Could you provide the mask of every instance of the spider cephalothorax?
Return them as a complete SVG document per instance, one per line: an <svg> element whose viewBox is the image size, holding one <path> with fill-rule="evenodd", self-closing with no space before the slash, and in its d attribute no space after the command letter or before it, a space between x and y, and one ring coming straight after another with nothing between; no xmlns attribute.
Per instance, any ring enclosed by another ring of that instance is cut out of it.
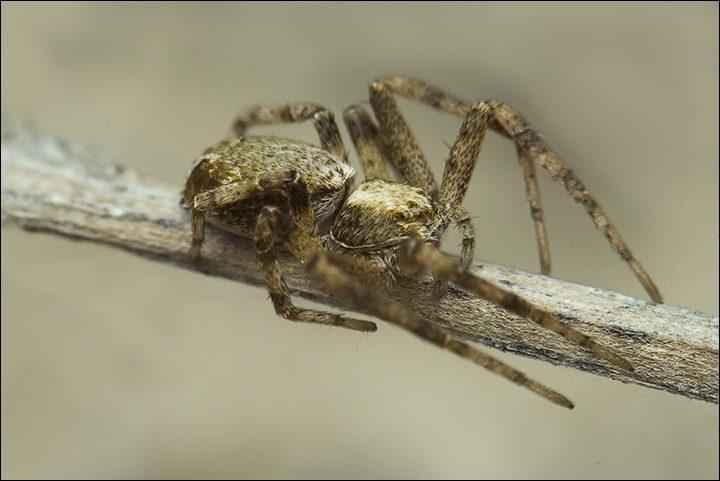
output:
<svg viewBox="0 0 720 481"><path fill-rule="evenodd" d="M318 104L301 103L251 109L235 119L235 140L225 141L207 150L193 166L182 197L192 214L192 257L197 259L204 239L205 219L227 230L253 239L274 307L280 316L296 321L335 325L362 331L375 331L375 323L293 306L277 262L274 246L278 240L337 296L359 308L405 328L424 339L463 356L563 406L573 407L568 399L460 341L440 327L382 295L385 289L392 289L395 276L414 276L418 269L427 267L438 280L437 287L448 281L555 332L621 368L632 371L629 361L520 297L479 278L468 270L474 251L474 230L469 215L462 205L487 127L513 140L518 150L537 232L543 273L549 272L549 254L533 163L541 165L576 201L582 204L619 254L626 260L655 301L661 301L659 292L583 184L518 113L500 102L480 101L470 105L414 78L384 77L370 84L370 101L377 123L358 105L346 109L344 117L367 178L350 194L354 171L347 163L347 156L332 114ZM442 181L439 187L392 95L400 95L465 118L446 161ZM322 143L319 148L294 140L244 135L251 125L312 120ZM460 261L454 261L437 251L447 226L455 223L463 239ZM391 163L400 178L396 182L386 165Z"/></svg>
<svg viewBox="0 0 720 481"><path fill-rule="evenodd" d="M346 249L353 250L374 249L397 245L413 233L426 241L436 240L439 227L443 221L442 214L428 194L421 189L397 183L378 180L364 182L354 192L343 206L331 228L330 234L333 241Z"/></svg>

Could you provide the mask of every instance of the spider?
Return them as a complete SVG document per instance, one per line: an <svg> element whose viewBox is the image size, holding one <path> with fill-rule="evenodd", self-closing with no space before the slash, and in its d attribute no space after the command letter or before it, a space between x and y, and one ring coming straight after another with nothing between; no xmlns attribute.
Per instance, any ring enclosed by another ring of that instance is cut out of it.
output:
<svg viewBox="0 0 720 481"><path fill-rule="evenodd" d="M426 340L473 361L563 407L574 408L570 400L456 338L442 328L383 295L399 277L420 277L429 270L435 280L435 294L442 296L449 282L541 325L626 370L634 370L626 359L522 298L469 272L474 250L474 230L469 214L462 205L487 127L514 141L523 169L532 216L536 226L542 273L550 272L550 258L533 163L539 163L578 202L582 204L613 247L631 267L654 301L661 302L659 291L627 247L602 210L571 170L558 158L519 113L501 102L480 100L471 105L417 79L402 77L382 77L369 84L370 102L375 120L358 104L347 108L343 116L365 173L365 180L352 192L354 174L332 113L316 103L298 103L250 108L234 120L234 137L207 149L191 168L183 194L184 205L191 210L192 234L190 257L197 260L204 238L204 221L253 240L269 294L277 314L288 320L339 326L360 331L376 331L375 323L294 306L276 259L275 245L279 240L332 294L358 308L404 328ZM448 157L439 187L395 100L395 94L464 118ZM252 125L312 121L320 139L320 147L276 137L244 135ZM443 234L450 224L457 224L463 240L458 262L438 251ZM388 163L400 181L394 182Z"/></svg>

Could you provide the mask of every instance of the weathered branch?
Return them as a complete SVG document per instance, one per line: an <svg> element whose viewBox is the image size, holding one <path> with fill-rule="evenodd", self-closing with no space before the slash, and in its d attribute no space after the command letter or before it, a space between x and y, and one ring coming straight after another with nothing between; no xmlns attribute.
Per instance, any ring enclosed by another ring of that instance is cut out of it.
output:
<svg viewBox="0 0 720 481"><path fill-rule="evenodd" d="M401 283L388 295L463 338L530 357L568 366L626 382L631 382L711 402L718 403L718 318L684 309L635 299L613 292L574 284L509 268L477 263L474 268L478 274L519 294L619 352L633 364L635 372L629 373L616 368L585 349L573 345L556 335L452 287L442 299L433 298L431 286L409 281ZM77 144L39 136L27 128L2 120L2 223L116 246L147 258L206 273L256 285L263 285L263 277L258 267L251 241L208 226L201 260L196 264L189 261L190 229L189 214L179 206L179 187L166 185L141 176L127 167L99 161L97 156ZM288 283L295 294L326 304L343 307L308 276L300 264L287 254L281 260Z"/></svg>

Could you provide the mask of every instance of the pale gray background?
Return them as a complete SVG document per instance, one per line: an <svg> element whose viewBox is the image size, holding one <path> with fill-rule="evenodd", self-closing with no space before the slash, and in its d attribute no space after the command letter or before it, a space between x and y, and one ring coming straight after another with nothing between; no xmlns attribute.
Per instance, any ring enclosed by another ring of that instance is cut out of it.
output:
<svg viewBox="0 0 720 481"><path fill-rule="evenodd" d="M2 477L646 477L718 477L718 406L505 355L501 358L570 397L578 406L573 412L563 410L471 364L383 323L374 335L288 323L275 316L265 291L149 262L114 249L50 236L2 229ZM389 73L419 76L470 100L482 97L506 101L521 111L586 182L670 303L718 315L718 3L638 4L449 3L351 4L51 4L2 2L2 107L28 115L44 132L81 140L146 173L180 187L191 162L204 148L225 136L234 114L245 105L306 100L321 102L335 111L366 98L366 84L376 76ZM479 259L537 272L535 239L513 146L493 135L483 149L466 204L476 220ZM645 298L639 283L592 225L584 211L540 173L556 276ZM404 111L438 172L461 121L403 102ZM314 141L311 126L257 130Z"/></svg>

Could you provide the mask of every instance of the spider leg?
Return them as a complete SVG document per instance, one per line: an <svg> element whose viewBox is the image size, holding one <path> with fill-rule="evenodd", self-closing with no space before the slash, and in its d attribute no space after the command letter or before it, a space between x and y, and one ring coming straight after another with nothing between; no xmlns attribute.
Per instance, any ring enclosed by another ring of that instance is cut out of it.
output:
<svg viewBox="0 0 720 481"><path fill-rule="evenodd" d="M256 181L245 180L223 185L217 188L203 192L195 196L190 206L191 214L192 238L190 256L193 261L198 258L204 239L205 214L217 210L236 204L272 189L282 189L282 185L289 180L291 173L279 172L271 172L259 175Z"/></svg>
<svg viewBox="0 0 720 481"><path fill-rule="evenodd" d="M324 248L321 243L317 231L317 225L309 198L304 184L296 172L280 172L276 171L259 175L256 181L243 181L225 185L195 196L192 208L193 243L191 249L191 258L197 258L204 236L203 230L205 213L228 207L263 193L275 191L279 193L278 197L283 198L289 214L276 207L264 207L260 212L255 229L254 243L260 265L265 275L265 282L276 313L283 318L294 321L338 326L360 331L369 331L374 332L377 328L374 322L358 320L317 310L298 308L292 303L287 286L280 270L274 245L277 239L283 240L288 246L292 246L291 252L302 261Z"/></svg>
<svg viewBox="0 0 720 481"><path fill-rule="evenodd" d="M536 236L541 267L541 273L545 275L549 275L551 270L551 260L546 228L545 223L543 218L542 207L534 162L526 152L518 148L518 157L523 170L523 175L526 186L526 196L530 206L531 216L535 224Z"/></svg>
<svg viewBox="0 0 720 481"><path fill-rule="evenodd" d="M464 265L469 266L474 254L474 229L467 211L460 206L465 195L477 160L491 114L490 107L480 100L470 107L458 106L457 111L464 111L464 120L446 161L439 193L430 169L391 93L408 93L402 89L407 89L424 101L439 102L446 106L451 105L451 100L443 101L444 93L431 91L429 86L419 81L387 77L379 79L370 86L370 101L379 123L385 142L392 147L390 156L398 168L412 184L428 190L442 203L448 206L451 220L459 226L463 238L462 255ZM442 224L438 233L440 238L447 224ZM441 283L436 290L438 293L444 291Z"/></svg>
<svg viewBox="0 0 720 481"><path fill-rule="evenodd" d="M566 189L575 201L583 205L599 230L604 233L611 245L629 265L654 302L662 302L662 297L658 289L650 277L632 253L595 199L589 194L586 187L568 166L554 153L540 136L519 113L505 104L497 102L489 102L494 114L495 121L500 127L503 133L515 142L518 149L524 151L532 159L549 172L552 178Z"/></svg>
<svg viewBox="0 0 720 481"><path fill-rule="evenodd" d="M490 108L482 101L478 101L472 107L465 117L453 146L448 155L445 165L441 187L441 199L452 205L461 205L468 188L472 173L475 167L491 114Z"/></svg>
<svg viewBox="0 0 720 481"><path fill-rule="evenodd" d="M229 207L251 197L256 196L273 189L277 190L282 189L284 184L292 180L297 175L292 172L274 171L258 174L257 180L243 180L222 185L214 189L201 192L194 197L192 208L202 213L223 208Z"/></svg>
<svg viewBox="0 0 720 481"><path fill-rule="evenodd" d="M367 112L360 105L354 105L349 107L344 111L343 116L346 126L349 132L365 174L365 181L377 179L389 181L393 179L387 167L386 156L386 148L381 133Z"/></svg>
<svg viewBox="0 0 720 481"><path fill-rule="evenodd" d="M233 124L234 135L241 138L249 127L261 124L274 124L279 123L312 121L320 139L321 147L335 155L347 163L348 159L333 113L319 104L309 103L295 103L277 106L257 106L249 109L237 116Z"/></svg>
<svg viewBox="0 0 720 481"><path fill-rule="evenodd" d="M468 188L473 171L483 142L491 112L489 107L483 101L478 101L471 108L465 117L459 132L446 160L441 187L441 201L446 203L449 207L451 219L458 225L463 238L461 256L461 263L465 268L469 267L473 259L475 246L474 229L469 214L461 205Z"/></svg>
<svg viewBox="0 0 720 481"><path fill-rule="evenodd" d="M303 262L307 262L315 254L328 252L318 233L317 226L307 190L299 175L295 177L286 183L288 197L289 215L277 210L271 219L271 227L276 237L281 240L292 254ZM345 270L365 285L374 289L385 289L391 284L392 280L389 276L386 266L370 262L361 257L357 257L350 255L337 255L337 262Z"/></svg>
<svg viewBox="0 0 720 481"><path fill-rule="evenodd" d="M495 130L501 130L494 120L491 109L485 102L479 101L472 105L437 88L419 79L392 76L378 78L376 82L383 84L388 90L397 95L426 104L432 107L457 116L463 117L464 121L452 150L447 159L442 184L442 198L460 205L464 197L477 159L475 148L479 151L487 126ZM523 170L527 195L531 208L531 214L535 223L542 273L550 274L550 255L537 181L531 161L521 155L520 160ZM472 260L473 251L465 246L469 242L464 235L462 256L464 265L469 265ZM462 232L463 226L458 222Z"/></svg>
<svg viewBox="0 0 720 481"><path fill-rule="evenodd" d="M338 315L315 310L298 308L292 304L285 282L280 272L274 246L276 238L282 240L294 256L303 262L313 255L324 250L317 231L317 225L305 184L297 173L291 172L284 183L287 193L290 215L275 207L265 207L261 212L256 226L255 245L261 267L265 275L267 288L276 311L280 316L293 321L333 325L361 331L376 331L376 323L348 318Z"/></svg>
<svg viewBox="0 0 720 481"><path fill-rule="evenodd" d="M195 261L198 259L201 248L204 241L204 234L205 218L203 214L195 209L191 207L191 226L192 234L191 247L189 253L191 260Z"/></svg>
<svg viewBox="0 0 720 481"><path fill-rule="evenodd" d="M537 183L533 170L528 167L530 159L544 168L556 182L562 185L575 201L583 205L597 227L606 237L612 246L628 264L654 302L662 302L662 297L656 285L632 253L597 202L588 192L585 186L568 167L549 147L539 135L518 112L507 105L496 101L486 101L492 112L488 127L513 140L520 154L531 212L536 227L542 272L548 274L550 269L550 256ZM466 118L471 109L470 104L422 81L416 79L403 77L381 77L372 85L381 84L388 91L409 99L421 102L448 113Z"/></svg>
<svg viewBox="0 0 720 481"><path fill-rule="evenodd" d="M431 170L415 138L390 91L381 82L374 82L369 85L370 103L383 136L389 156L395 166L404 177L410 185L421 188L437 199L439 190Z"/></svg>
<svg viewBox="0 0 720 481"><path fill-rule="evenodd" d="M296 307L292 302L289 294L287 285L280 270L274 246L275 240L276 224L292 222L290 218L281 219L283 213L274 207L265 207L261 212L257 223L255 239L255 246L260 264L265 276L266 285L276 312L279 316L292 321L321 324L343 327L354 330L375 332L377 328L374 322L358 320L327 312Z"/></svg>
<svg viewBox="0 0 720 481"><path fill-rule="evenodd" d="M606 360L628 371L634 370L629 361L605 346L599 344L590 337L578 331L551 314L536 307L531 303L519 296L474 275L450 258L441 253L437 249L413 236L402 244L398 252L398 257L404 268L411 269L421 266L427 267L438 277L453 282L480 297L494 303L511 312L526 318L537 324L558 334L570 341L593 351Z"/></svg>
<svg viewBox="0 0 720 481"><path fill-rule="evenodd" d="M460 117L465 117L471 108L470 104L459 98L451 95L421 80L409 77L387 76L376 79L374 83L383 85L386 89L395 94L416 101L426 104L432 107Z"/></svg>
<svg viewBox="0 0 720 481"><path fill-rule="evenodd" d="M558 393L530 379L523 373L455 338L444 329L421 318L411 311L381 295L377 292L363 286L335 265L335 256L325 253L320 253L310 259L306 266L313 276L321 280L333 294L358 308L369 312L385 320L411 332L417 336L440 347L451 351L464 358L468 359L556 404L571 409L575 406L570 400Z"/></svg>

